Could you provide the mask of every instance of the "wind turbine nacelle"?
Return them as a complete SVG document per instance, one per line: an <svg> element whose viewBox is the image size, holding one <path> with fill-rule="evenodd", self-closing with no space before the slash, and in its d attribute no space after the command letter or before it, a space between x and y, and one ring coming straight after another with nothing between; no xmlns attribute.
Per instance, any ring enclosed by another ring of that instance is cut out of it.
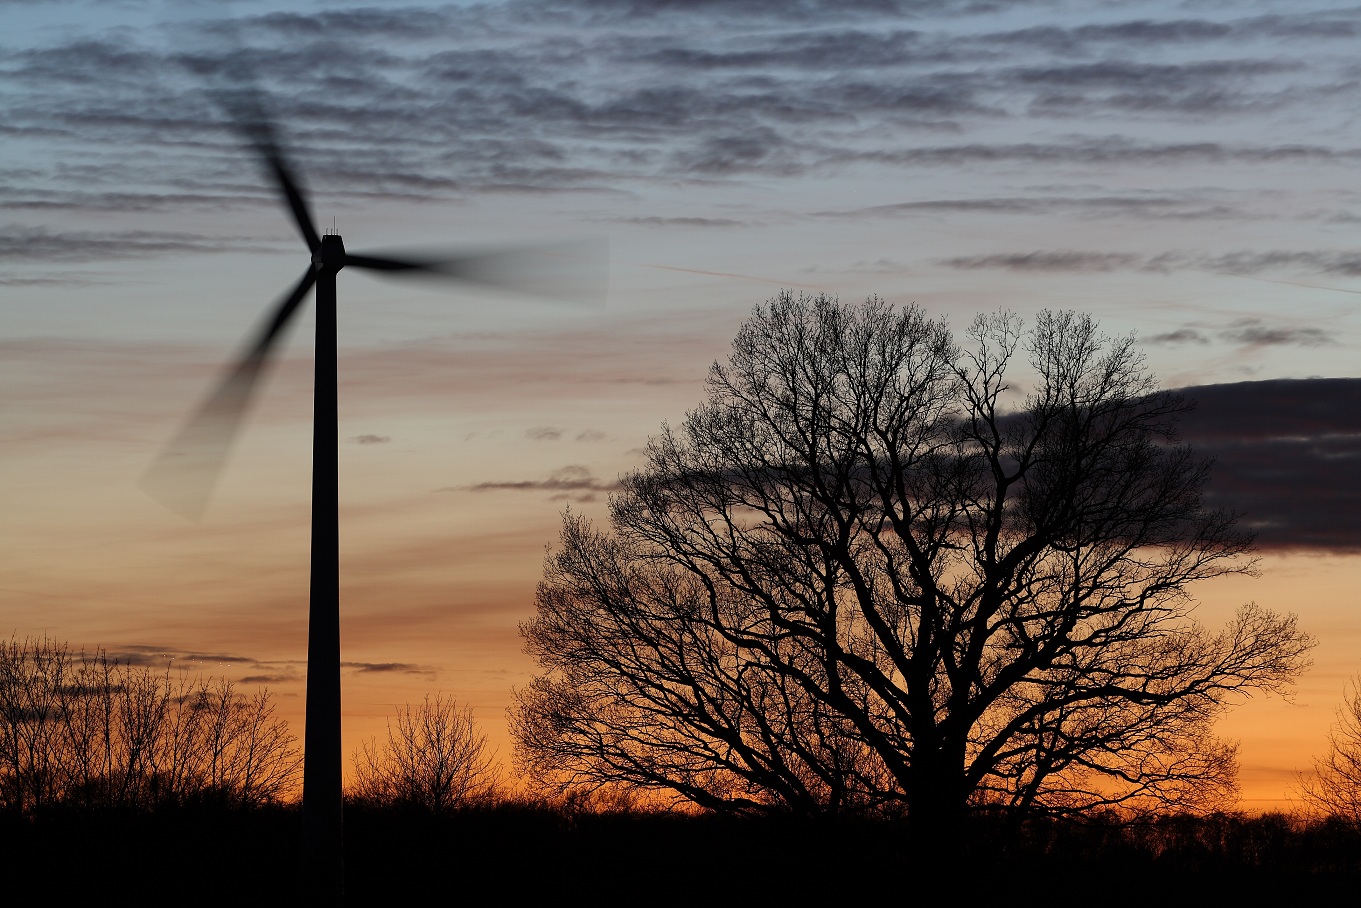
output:
<svg viewBox="0 0 1361 908"><path fill-rule="evenodd" d="M326 270L339 271L344 267L346 260L346 255L341 236L337 234L328 234L320 237L320 246L312 257L313 264Z"/></svg>

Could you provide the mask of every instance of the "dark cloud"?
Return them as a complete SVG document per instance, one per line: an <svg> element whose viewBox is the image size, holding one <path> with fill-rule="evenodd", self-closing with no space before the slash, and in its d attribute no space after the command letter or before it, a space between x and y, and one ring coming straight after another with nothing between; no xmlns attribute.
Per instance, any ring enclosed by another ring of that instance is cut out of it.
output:
<svg viewBox="0 0 1361 908"><path fill-rule="evenodd" d="M742 173L764 172L782 176L795 176L806 171L808 165L796 148L773 128L757 126L744 131L706 137L676 151L671 158L675 171L707 177L733 176Z"/></svg>
<svg viewBox="0 0 1361 908"><path fill-rule="evenodd" d="M278 251L240 237L217 237L195 234L137 231L111 232L61 232L40 228L27 228L15 225L0 226L0 261L22 262L77 262L145 258L175 253L256 252Z"/></svg>
<svg viewBox="0 0 1361 908"><path fill-rule="evenodd" d="M110 660L126 665L142 667L164 667L176 660L182 658L179 654L150 647L125 647L114 650L106 650L105 654Z"/></svg>
<svg viewBox="0 0 1361 908"><path fill-rule="evenodd" d="M555 441L561 438L564 430L556 427L546 426L539 426L528 429L524 435L531 440L538 441Z"/></svg>
<svg viewBox="0 0 1361 908"><path fill-rule="evenodd" d="M390 442L391 438L387 436L372 434L363 434L350 439L354 442L361 445L385 444Z"/></svg>
<svg viewBox="0 0 1361 908"><path fill-rule="evenodd" d="M414 664L390 662L382 663L375 663L352 661L341 661L341 667L365 674L375 674L394 673L424 675L433 675L433 669Z"/></svg>
<svg viewBox="0 0 1361 908"><path fill-rule="evenodd" d="M254 35L267 35L292 41L320 38L336 39L341 36L359 37L378 34L391 38L427 39L458 23L458 19L448 9L432 9L415 6L387 8L333 9L303 14L274 12L244 19L239 25L229 27L225 23L216 26L218 32L230 37L250 37Z"/></svg>
<svg viewBox="0 0 1361 908"><path fill-rule="evenodd" d="M239 684L254 685L292 683L302 680L304 667L300 662L261 661L256 658L232 653L205 652L153 645L137 645L133 644L105 650L109 659L125 665L163 670L169 668L194 674L223 675L230 678L232 673L247 667L255 672L233 680Z"/></svg>
<svg viewBox="0 0 1361 908"><path fill-rule="evenodd" d="M1243 513L1243 524L1257 533L1258 546L1265 550L1289 549L1352 552L1361 551L1361 485L1355 480L1361 469L1361 378L1276 380L1188 387L1180 391L1198 404L1196 410L1183 420L1181 435L1197 452L1215 459L1207 503Z"/></svg>
<svg viewBox="0 0 1361 908"><path fill-rule="evenodd" d="M1066 27L1047 25L986 34L979 39L979 43L1043 52L1069 58L1105 52L1112 48L1127 52L1132 49L1162 49L1172 45L1201 45L1218 46L1263 39L1350 40L1358 34L1358 24L1354 11L1301 11L1290 15L1265 15L1218 21L1203 19L1137 20Z"/></svg>
<svg viewBox="0 0 1361 908"><path fill-rule="evenodd" d="M1322 346L1336 343L1328 333L1321 329L1312 327L1292 325L1267 325L1259 318L1246 318L1236 320L1230 325L1218 333L1221 339L1233 343L1256 346Z"/></svg>
<svg viewBox="0 0 1361 908"><path fill-rule="evenodd" d="M1296 268L1323 273L1337 274L1350 277L1361 276L1361 254L1353 251L1269 251L1265 252L1241 252L1200 258L1199 265L1207 270L1249 274L1286 268Z"/></svg>
<svg viewBox="0 0 1361 908"><path fill-rule="evenodd" d="M1174 345L1188 343L1192 343L1200 345L1206 345L1210 343L1209 338L1202 332L1194 328L1186 327L1169 332L1161 333L1141 338L1145 343L1157 345Z"/></svg>
<svg viewBox="0 0 1361 908"><path fill-rule="evenodd" d="M1246 145L1211 141L1174 143L1142 141L1116 135L1099 137L1079 136L1068 142L971 143L866 151L833 152L828 159L843 162L873 162L898 165L943 166L996 163L1000 164L1169 166L1183 164L1251 163L1344 163L1361 159L1361 148L1334 148L1313 144Z"/></svg>
<svg viewBox="0 0 1361 908"><path fill-rule="evenodd" d="M1131 254L1070 251L1039 252L986 255L941 259L940 263L955 268L968 270L979 269L1002 269L1018 271L1110 271L1135 267L1143 261L1143 257Z"/></svg>
<svg viewBox="0 0 1361 908"><path fill-rule="evenodd" d="M230 663L254 663L257 661L252 658L219 653L213 654L191 652L184 654L181 658L188 661L201 662Z"/></svg>
<svg viewBox="0 0 1361 908"><path fill-rule="evenodd" d="M438 201L478 192L614 192L630 181L798 177L864 163L897 168L998 164L1161 166L1182 163L1301 163L1356 160L1357 150L1345 147L1142 141L1129 136L928 145L924 133L1016 122L1017 116L1111 116L1138 135L1129 114L1203 122L1253 112L1331 105L1345 115L1358 80L1313 50L1316 42L1356 34L1361 14L1352 10L1218 20L1180 18L1088 22L997 32L954 20L1017 7L1015 0L682 2L615 0L542 2L261 13L230 20L198 19L178 25L173 36L112 29L16 50L0 70L6 114L0 133L19 146L13 177L0 180L0 204L21 210L75 208L141 210L188 205L255 204L267 198L215 96L234 80L258 84L314 191ZM1141 59L1135 51L1170 48L1185 59ZM1296 44L1265 53L1257 39ZM57 147L60 155L21 153Z"/></svg>
<svg viewBox="0 0 1361 908"><path fill-rule="evenodd" d="M745 222L738 220L723 218L683 217L668 217L651 216L647 217L621 218L620 222L637 226L652 227L722 227L745 226Z"/></svg>
<svg viewBox="0 0 1361 908"><path fill-rule="evenodd" d="M1231 24L1204 20L1174 20L1168 21L1133 20L1119 23L1081 26L1070 28L1051 25L1037 26L983 35L979 43L1034 50L1069 57L1085 55L1112 43L1123 49L1144 45L1163 47L1175 43L1203 43L1225 39L1236 32Z"/></svg>
<svg viewBox="0 0 1361 908"><path fill-rule="evenodd" d="M55 190L33 187L11 189L12 195L0 201L0 209L42 211L148 212L172 208L213 209L244 204L275 204L275 200L269 197L257 186L244 189L234 196L205 193L172 193L157 191L131 193L122 191L92 192L73 190Z"/></svg>
<svg viewBox="0 0 1361 908"><path fill-rule="evenodd" d="M1067 88L1101 88L1128 92L1137 90L1167 92L1183 91L1192 86L1203 86L1207 83L1221 81L1240 83L1245 79L1303 68L1303 63L1287 63L1275 60L1248 59L1199 62L1178 65L1143 63L1119 60L1025 68L1007 73L1007 77L1028 84Z"/></svg>
<svg viewBox="0 0 1361 908"><path fill-rule="evenodd" d="M105 650L107 657L126 665L164 667L168 664L181 663L256 664L257 660L249 657L225 653L205 653L151 645L126 645L115 649Z"/></svg>
<svg viewBox="0 0 1361 908"><path fill-rule="evenodd" d="M934 44L920 31L896 29L883 33L849 29L835 32L807 32L785 35L777 45L757 36L745 36L724 41L716 48L662 44L640 56L640 60L663 66L690 69L751 69L833 67L840 69L861 69L957 61L959 53L953 45Z"/></svg>
<svg viewBox="0 0 1361 908"><path fill-rule="evenodd" d="M966 198L927 199L883 204L859 208L814 212L815 217L858 218L867 216L896 217L923 214L985 214L1045 215L1070 213L1088 217L1131 216L1165 219L1243 219L1253 215L1243 209L1205 198L1200 193L1095 196L1041 195Z"/></svg>
<svg viewBox="0 0 1361 908"><path fill-rule="evenodd" d="M261 685L287 683L295 682L301 680L301 676L295 673L286 673L284 674L262 674L245 676L240 679L240 683Z"/></svg>
<svg viewBox="0 0 1361 908"><path fill-rule="evenodd" d="M1197 62L1175 65L1115 60L1017 69L1009 75L1019 83L1037 89L1029 103L1029 111L1040 116L1085 117L1126 114L1130 112L1204 116L1274 109L1298 100L1298 94L1328 91L1336 86L1321 86L1263 89L1254 84L1260 78L1303 69L1302 63L1273 60L1246 59ZM1282 85L1280 80L1272 80L1271 85Z"/></svg>
<svg viewBox="0 0 1361 908"><path fill-rule="evenodd" d="M545 480L532 480L489 482L480 483L467 487L469 491L496 491L500 490L523 491L543 491L571 493L575 496L600 492L610 492L617 491L619 487L617 482L606 483L597 479L588 468L578 465L569 465L556 471Z"/></svg>
<svg viewBox="0 0 1361 908"><path fill-rule="evenodd" d="M1274 439L1353 435L1361 435L1361 378L1316 378L1312 379L1281 379L1195 386L1178 389L1180 393L1197 403L1183 434L1199 439L1248 441Z"/></svg>
<svg viewBox="0 0 1361 908"><path fill-rule="evenodd" d="M1191 270L1240 275L1252 275L1284 271L1339 275L1349 277L1361 276L1361 254L1351 251L1313 250L1293 251L1273 250L1219 254L1168 252L1151 255L1101 251L1059 250L997 253L939 259L939 264L963 270L996 269L1019 271L1080 272L1123 270L1132 270L1165 273L1180 270Z"/></svg>
<svg viewBox="0 0 1361 908"><path fill-rule="evenodd" d="M1035 197L994 198L924 200L876 205L862 208L820 211L813 214L819 217L858 218L865 216L894 216L917 213L1034 213L1054 204L1054 200Z"/></svg>
<svg viewBox="0 0 1361 908"><path fill-rule="evenodd" d="M849 18L913 17L921 15L944 16L969 16L994 14L1005 9L1035 5L1047 5L1047 0L574 0L570 3L551 0L532 0L522 6L532 10L583 9L612 14L622 19L652 20L678 16L701 16L707 22L718 20L765 20L771 24L819 22L841 22Z"/></svg>

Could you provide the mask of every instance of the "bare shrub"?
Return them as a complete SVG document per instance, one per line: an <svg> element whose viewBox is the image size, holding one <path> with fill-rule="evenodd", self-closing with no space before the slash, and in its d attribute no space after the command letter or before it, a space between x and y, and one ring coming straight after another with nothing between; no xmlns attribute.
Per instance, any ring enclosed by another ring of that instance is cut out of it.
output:
<svg viewBox="0 0 1361 908"><path fill-rule="evenodd" d="M102 651L72 653L66 645L44 638L28 638L0 644L0 808L25 812L56 804L90 807L146 807L210 798L243 805L281 800L294 792L302 760L286 723L276 715L267 689L248 697L237 693L231 681L180 674L121 664Z"/></svg>
<svg viewBox="0 0 1361 908"><path fill-rule="evenodd" d="M358 799L375 805L413 807L436 814L489 800L500 786L500 771L495 762L495 752L488 749L486 735L478 733L471 707L460 707L453 698L438 693L427 696L419 706L404 705L388 723L386 740L370 739L354 757L355 779L351 794Z"/></svg>
<svg viewBox="0 0 1361 908"><path fill-rule="evenodd" d="M1342 819L1353 824L1361 825L1361 676L1356 676L1349 683L1342 705L1338 708L1336 721L1328 736L1328 749L1324 756L1314 760L1314 772L1310 775L1299 775L1297 790L1303 802L1311 811Z"/></svg>

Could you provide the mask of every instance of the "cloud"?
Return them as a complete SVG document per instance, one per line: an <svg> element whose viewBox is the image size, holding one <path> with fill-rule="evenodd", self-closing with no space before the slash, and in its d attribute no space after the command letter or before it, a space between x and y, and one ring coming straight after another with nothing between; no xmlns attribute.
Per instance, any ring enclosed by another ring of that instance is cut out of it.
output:
<svg viewBox="0 0 1361 908"><path fill-rule="evenodd" d="M588 468L580 465L568 465L554 472L546 480L530 480L487 482L476 484L465 488L471 491L546 491L570 493L576 496L582 493L611 492L619 490L618 482L607 483L596 479Z"/></svg>
<svg viewBox="0 0 1361 908"><path fill-rule="evenodd" d="M896 17L937 16L964 16L994 14L1006 8L1043 4L1047 0L582 0L574 6L600 13L612 14L617 21L630 19L651 20L670 18L701 17L704 22L765 20L772 25L793 23L842 22L851 19ZM562 6L549 0L533 0L520 6L528 10L550 9L561 10Z"/></svg>
<svg viewBox="0 0 1361 908"><path fill-rule="evenodd" d="M370 434L363 434L350 439L354 442L361 445L369 445L390 443L391 439L389 436Z"/></svg>
<svg viewBox="0 0 1361 908"><path fill-rule="evenodd" d="M1351 250L1339 251L1308 250L1302 251L1288 251L1275 250L1262 252L1239 252L1198 258L1198 264L1207 270L1246 274L1254 274L1266 271L1288 268L1298 268L1322 273L1337 274L1350 277L1361 276L1361 254Z"/></svg>
<svg viewBox="0 0 1361 908"><path fill-rule="evenodd" d="M256 663L257 660L252 658L219 653L210 654L190 652L179 657L187 661L223 663Z"/></svg>
<svg viewBox="0 0 1361 908"><path fill-rule="evenodd" d="M525 434L526 438L535 441L555 441L561 438L564 430L560 428L548 426L538 426L526 430Z"/></svg>
<svg viewBox="0 0 1361 908"><path fill-rule="evenodd" d="M382 674L393 673L423 675L434 675L433 669L414 664L392 662L376 663L351 661L341 661L341 668L350 669L362 674Z"/></svg>
<svg viewBox="0 0 1361 908"><path fill-rule="evenodd" d="M1002 269L1014 271L1110 271L1135 267L1141 264L1143 257L1131 254L1070 251L1045 252L1015 253L959 257L942 259L938 262L953 268L966 270L985 269Z"/></svg>
<svg viewBox="0 0 1361 908"><path fill-rule="evenodd" d="M29 228L16 225L0 226L0 261L25 262L78 262L152 257L175 253L212 253L245 251L259 253L279 251L242 237L215 237L197 234L140 231L106 232L61 232L39 227Z"/></svg>
<svg viewBox="0 0 1361 908"><path fill-rule="evenodd" d="M1030 111L1045 116L1089 116L1114 115L1121 112L1212 115L1272 109L1297 100L1303 89L1266 91L1254 87L1253 80L1303 68L1303 63L1274 60L1241 59L1198 62L1173 65L1111 60L1090 63L1064 64L1018 69L1009 75L1020 83L1040 89L1030 101ZM1325 89L1313 88L1313 94Z"/></svg>
<svg viewBox="0 0 1361 908"><path fill-rule="evenodd" d="M1099 46L1116 44L1123 48L1147 45L1162 47L1175 43L1204 43L1222 40L1235 34L1235 28L1229 23L1182 19L1169 21L1137 20L1101 25L1085 25L1073 28L1050 25L1036 26L987 34L981 37L980 43L1021 48L1071 57L1096 52Z"/></svg>
<svg viewBox="0 0 1361 908"><path fill-rule="evenodd" d="M1322 346L1336 343L1328 333L1318 328L1297 326L1267 326L1259 318L1245 318L1234 321L1230 326L1219 332L1219 336L1224 340L1240 344L1256 346Z"/></svg>
<svg viewBox="0 0 1361 908"><path fill-rule="evenodd" d="M305 678L303 663L288 661L263 661L254 657L224 652L203 652L159 645L127 644L104 650L110 660L123 665L163 670L168 668L194 676L225 677L241 685L289 684L301 681ZM244 668L252 669L255 673L232 677Z"/></svg>
<svg viewBox="0 0 1361 908"><path fill-rule="evenodd" d="M1147 343L1157 345L1177 345L1191 343L1208 346L1214 338L1228 344L1257 347L1276 346L1295 346L1310 347L1330 345L1336 343L1329 333L1319 328L1289 324L1269 324L1259 318L1240 318L1218 328L1202 323L1191 323L1171 331L1140 338Z"/></svg>
<svg viewBox="0 0 1361 908"><path fill-rule="evenodd" d="M1287 380L1283 379L1187 387L1178 391L1198 404L1180 425L1182 439L1215 461L1206 501L1208 505L1243 512L1244 526L1255 531L1262 550L1309 550L1329 552L1361 552L1361 484L1354 480L1361 470L1361 378ZM572 465L554 472L547 479L486 482L461 488L465 491L517 491L558 493L571 497L618 491L619 484L601 481L585 466Z"/></svg>
<svg viewBox="0 0 1361 908"><path fill-rule="evenodd" d="M126 665L139 666L164 667L168 664L203 663L238 665L243 664L258 665L258 660L251 657L228 653L207 653L155 645L125 645L112 649L104 650L109 659Z"/></svg>
<svg viewBox="0 0 1361 908"><path fill-rule="evenodd" d="M1183 327L1170 332L1161 333L1141 338L1143 342L1156 345L1174 345L1186 343L1194 343L1200 345L1206 345L1210 343L1209 338L1200 330L1190 327Z"/></svg>
<svg viewBox="0 0 1361 908"><path fill-rule="evenodd" d="M96 284L101 282L86 276L63 275L61 276L31 277L22 277L0 276L0 286L32 287L49 286L87 286Z"/></svg>
<svg viewBox="0 0 1361 908"><path fill-rule="evenodd" d="M1078 196L1053 194L1045 195L928 199L892 203L852 209L817 211L812 216L834 218L893 217L942 214L1031 215L1075 214L1088 217L1139 217L1187 220L1212 219L1241 219L1254 216L1253 212L1241 206L1207 198L1200 192L1184 192L1175 194L1149 193L1134 195L1112 195Z"/></svg>
<svg viewBox="0 0 1361 908"><path fill-rule="evenodd" d="M251 675L243 677L239 680L241 684L266 685L271 684L291 683L303 680L302 676L296 673L286 673L282 674L267 674Z"/></svg>
<svg viewBox="0 0 1361 908"><path fill-rule="evenodd" d="M1260 39L1303 39L1311 41L1348 40L1359 34L1355 16L1344 10L1314 11L1301 9L1289 15L1270 14L1220 21L1201 19L1142 19L1067 27L1047 25L991 33L981 36L980 43L1039 51L1070 58L1105 52L1113 45L1122 51L1134 48L1163 49L1171 45L1219 46Z"/></svg>
<svg viewBox="0 0 1361 908"><path fill-rule="evenodd" d="M1361 378L1273 380L1180 388L1180 393L1197 402L1197 409L1183 420L1180 434L1200 454L1215 458L1206 503L1243 513L1243 525L1257 532L1258 547L1264 550L1313 550L1329 552L1361 552L1361 483L1355 481L1361 466Z"/></svg>
<svg viewBox="0 0 1361 908"><path fill-rule="evenodd" d="M125 665L142 667L149 666L162 668L176 660L182 658L181 654L158 647L147 647L132 646L122 647L115 650L105 650L105 655L111 660Z"/></svg>
<svg viewBox="0 0 1361 908"><path fill-rule="evenodd" d="M1083 272L1123 270L1165 273L1181 270L1192 270L1226 274L1247 275L1286 271L1336 275L1347 277L1361 276L1361 255L1351 250L1285 250L1245 251L1218 254L1171 251L1151 255L1107 251L1059 250L996 253L938 259L936 263L960 270L996 269L1018 271Z"/></svg>
<svg viewBox="0 0 1361 908"><path fill-rule="evenodd" d="M1320 42L1345 40L1361 26L1354 9L1213 20L1170 17L1090 21L1002 31L977 27L1016 2L650 2L545 2L275 12L181 23L172 39L127 27L62 37L15 50L0 73L7 118L0 131L19 148L0 186L0 204L15 209L147 210L264 203L269 196L211 94L246 72L267 98L288 146L313 185L359 197L438 201L480 192L619 192L628 183L794 177L863 163L898 168L1000 164L1157 166L1171 163L1353 161L1358 150L1324 145L1157 141L1130 116L1202 123L1287 108L1346 114L1356 81L1342 58L1316 52ZM1036 140L927 144L925 132L1017 124ZM1076 115L1106 117L1128 135L1053 137L1043 120ZM725 226L723 218L695 218L691 226Z"/></svg>
<svg viewBox="0 0 1361 908"><path fill-rule="evenodd" d="M1139 140L1119 135L1077 136L1066 142L1038 142L966 143L864 151L844 151L829 153L827 160L842 163L866 162L908 166L956 166L972 164L1028 164L1083 166L1159 166L1234 163L1341 163L1361 159L1361 149L1332 147L1314 144L1231 144L1213 141L1187 142L1159 142Z"/></svg>
<svg viewBox="0 0 1361 908"><path fill-rule="evenodd" d="M651 216L647 217L619 218L620 222L637 226L652 227L723 227L746 226L746 222L738 220L723 218L682 217L664 217Z"/></svg>

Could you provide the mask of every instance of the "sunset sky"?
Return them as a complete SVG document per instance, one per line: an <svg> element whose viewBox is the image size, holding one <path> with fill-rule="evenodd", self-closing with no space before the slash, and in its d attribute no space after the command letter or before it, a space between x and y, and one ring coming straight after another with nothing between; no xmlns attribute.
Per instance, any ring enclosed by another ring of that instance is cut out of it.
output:
<svg viewBox="0 0 1361 908"><path fill-rule="evenodd" d="M175 664L270 688L301 738L308 576L312 312L303 315L264 390L201 524L184 521L139 491L138 480L267 310L307 266L306 250L256 160L213 105L193 62L231 52L257 73L322 224L335 224L349 249L446 248L605 236L611 245L608 303L597 309L343 273L339 276L342 612L346 753L380 730L394 706L440 690L468 703L507 759L504 707L534 670L517 637L565 507L601 520L610 491L664 421L679 424L750 309L784 288L917 304L962 331L978 311L1071 308L1092 312L1111 335L1136 332L1162 385L1191 388L1201 407L1184 435L1220 462L1212 494L1259 530L1260 577L1217 580L1194 591L1212 628L1244 601L1295 613L1320 642L1293 701L1258 699L1232 712L1223 732L1240 740L1245 808L1287 807L1292 776L1320 752L1347 680L1361 664L1361 215L1361 7L1309 0L826 0L514 0L502 3L0 2L0 634L43 635L150 664Z"/></svg>

